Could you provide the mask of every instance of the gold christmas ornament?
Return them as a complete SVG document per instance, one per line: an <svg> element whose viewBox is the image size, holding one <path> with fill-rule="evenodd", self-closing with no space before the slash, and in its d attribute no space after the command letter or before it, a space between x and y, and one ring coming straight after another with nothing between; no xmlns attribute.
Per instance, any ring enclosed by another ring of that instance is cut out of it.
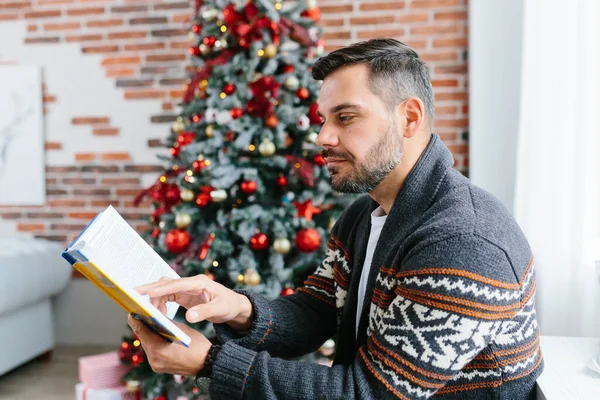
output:
<svg viewBox="0 0 600 400"><path fill-rule="evenodd" d="M141 382L137 380L128 380L126 383L126 391L129 392L136 392L140 390L141 386Z"/></svg>
<svg viewBox="0 0 600 400"><path fill-rule="evenodd" d="M273 44L268 44L264 49L264 56L268 58L274 58L277 53L277 47Z"/></svg>
<svg viewBox="0 0 600 400"><path fill-rule="evenodd" d="M199 49L201 54L203 55L207 55L211 53L211 48L203 43L199 45Z"/></svg>
<svg viewBox="0 0 600 400"><path fill-rule="evenodd" d="M275 144L271 141L267 139L265 139L259 146L259 151L262 156L271 156L276 153L276 149Z"/></svg>
<svg viewBox="0 0 600 400"><path fill-rule="evenodd" d="M226 191L222 189L218 189L210 192L211 199L215 202L222 202L226 200L228 196Z"/></svg>
<svg viewBox="0 0 600 400"><path fill-rule="evenodd" d="M215 8L207 8L203 10L201 14L203 19L207 21L212 21L217 19L218 15L218 10Z"/></svg>
<svg viewBox="0 0 600 400"><path fill-rule="evenodd" d="M261 279L260 275L255 271L257 270L249 269L245 272L244 277L244 281L246 285L253 286L260 284L261 280Z"/></svg>
<svg viewBox="0 0 600 400"><path fill-rule="evenodd" d="M311 130L305 137L305 141L309 143L315 143L317 139L318 135L316 132L312 132Z"/></svg>
<svg viewBox="0 0 600 400"><path fill-rule="evenodd" d="M182 200L186 202L190 202L194 200L195 198L194 192L192 190L188 189L182 189L180 193L180 196Z"/></svg>
<svg viewBox="0 0 600 400"><path fill-rule="evenodd" d="M285 238L280 238L276 239L273 245L274 250L279 253L282 254L286 254L290 251L291 247L291 244L289 240Z"/></svg>
<svg viewBox="0 0 600 400"><path fill-rule="evenodd" d="M190 215L184 212L180 212L176 214L175 219L175 223L178 228L185 228L191 224L192 220Z"/></svg>
<svg viewBox="0 0 600 400"><path fill-rule="evenodd" d="M173 122L172 128L174 132L178 133L184 130L185 129L185 125L182 120L175 120L177 121Z"/></svg>
<svg viewBox="0 0 600 400"><path fill-rule="evenodd" d="M212 138L214 135L214 125L211 124L206 127L206 133L207 137Z"/></svg>
<svg viewBox="0 0 600 400"><path fill-rule="evenodd" d="M287 89L291 91L296 91L299 87L299 80L294 76L290 76L284 81L284 85L286 88Z"/></svg>
<svg viewBox="0 0 600 400"><path fill-rule="evenodd" d="M306 0L306 5L307 9L315 9L313 8L317 7L317 1L315 0Z"/></svg>

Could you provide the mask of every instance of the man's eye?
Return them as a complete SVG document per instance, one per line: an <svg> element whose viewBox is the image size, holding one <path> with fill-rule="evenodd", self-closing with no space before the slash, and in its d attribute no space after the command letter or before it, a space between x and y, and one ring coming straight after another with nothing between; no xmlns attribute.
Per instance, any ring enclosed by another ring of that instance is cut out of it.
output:
<svg viewBox="0 0 600 400"><path fill-rule="evenodd" d="M345 123L350 121L353 117L354 116L340 116L339 118L341 122Z"/></svg>

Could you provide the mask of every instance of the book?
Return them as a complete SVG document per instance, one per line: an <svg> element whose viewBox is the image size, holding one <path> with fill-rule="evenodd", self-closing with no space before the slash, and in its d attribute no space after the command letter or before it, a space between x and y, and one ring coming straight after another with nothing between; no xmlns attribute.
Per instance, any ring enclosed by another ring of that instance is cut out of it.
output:
<svg viewBox="0 0 600 400"><path fill-rule="evenodd" d="M152 305L149 297L136 292L134 288L157 281L164 277L179 279L180 277L124 219L113 207L109 206L103 211L99 212L78 236L62 253L63 258L127 312L137 314L146 325L167 340L189 347L192 339L171 321L180 306L174 302L167 302L165 315Z"/></svg>

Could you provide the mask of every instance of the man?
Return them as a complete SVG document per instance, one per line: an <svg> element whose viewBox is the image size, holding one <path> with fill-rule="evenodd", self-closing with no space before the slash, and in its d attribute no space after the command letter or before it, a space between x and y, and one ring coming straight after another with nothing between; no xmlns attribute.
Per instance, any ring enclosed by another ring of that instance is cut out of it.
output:
<svg viewBox="0 0 600 400"><path fill-rule="evenodd" d="M154 371L199 376L199 383L209 376L211 398L287 399L358 398L524 399L534 398L535 382L543 367L534 303L535 281L531 251L522 232L504 206L452 168L453 158L438 136L430 133L434 115L433 95L428 70L413 49L395 40L379 38L340 49L317 61L312 71L314 79L323 80L318 107L324 121L317 140L327 161L333 187L340 192L368 192L346 210L332 229L328 253L322 264L295 294L270 301L248 292L234 292L202 276L158 282L138 289L162 308L167 300L176 301L188 309L186 317L190 322L205 320L213 321L222 344L213 347L203 335L181 325L192 337L192 348L165 343L132 318L128 320L140 338ZM286 360L312 351L335 333L338 339L333 367Z"/></svg>

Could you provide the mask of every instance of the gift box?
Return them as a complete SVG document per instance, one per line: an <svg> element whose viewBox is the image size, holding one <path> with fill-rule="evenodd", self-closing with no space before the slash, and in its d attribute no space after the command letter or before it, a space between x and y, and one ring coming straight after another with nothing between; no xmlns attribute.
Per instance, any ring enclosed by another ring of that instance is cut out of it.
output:
<svg viewBox="0 0 600 400"><path fill-rule="evenodd" d="M141 400L141 391L130 392L125 386L109 388L91 388L84 383L79 383L75 385L76 400Z"/></svg>
<svg viewBox="0 0 600 400"><path fill-rule="evenodd" d="M102 388L91 388L84 383L79 383L75 386L76 396L76 400L121 400L125 397L126 393L126 389L124 387Z"/></svg>
<svg viewBox="0 0 600 400"><path fill-rule="evenodd" d="M131 368L121 362L117 352L110 352L101 354L83 357L79 358L79 381L87 385L88 388L112 388L121 386L121 379L127 371Z"/></svg>

